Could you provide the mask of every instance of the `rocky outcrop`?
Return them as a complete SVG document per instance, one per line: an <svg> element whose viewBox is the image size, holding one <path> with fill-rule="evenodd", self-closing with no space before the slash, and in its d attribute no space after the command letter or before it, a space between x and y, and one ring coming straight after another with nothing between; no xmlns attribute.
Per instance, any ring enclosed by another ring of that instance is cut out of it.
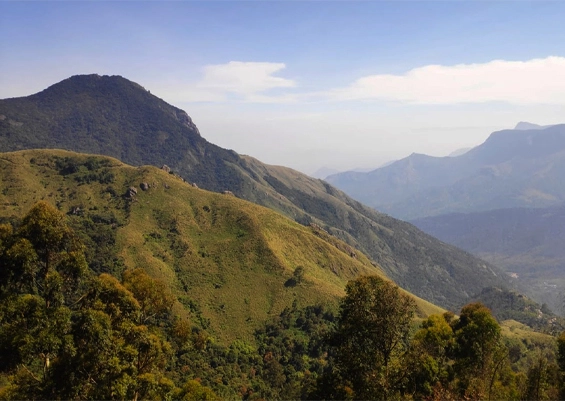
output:
<svg viewBox="0 0 565 401"><path fill-rule="evenodd" d="M136 196L138 192L136 188L134 187L129 187L125 194L125 197L132 199L133 198Z"/></svg>
<svg viewBox="0 0 565 401"><path fill-rule="evenodd" d="M200 135L198 128L196 126L186 112L180 109L176 109L174 115L177 121L178 121L183 125L189 128L199 135Z"/></svg>
<svg viewBox="0 0 565 401"><path fill-rule="evenodd" d="M83 210L78 206L72 206L69 212L70 215L81 215L83 214Z"/></svg>

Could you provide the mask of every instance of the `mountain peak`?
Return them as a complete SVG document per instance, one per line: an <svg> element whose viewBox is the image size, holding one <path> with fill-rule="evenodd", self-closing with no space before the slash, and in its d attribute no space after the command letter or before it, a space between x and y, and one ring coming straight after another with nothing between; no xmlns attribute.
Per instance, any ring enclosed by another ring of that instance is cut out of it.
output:
<svg viewBox="0 0 565 401"><path fill-rule="evenodd" d="M539 130L551 127L552 125L547 125L543 126L536 124L522 121L518 123L514 129L515 130Z"/></svg>
<svg viewBox="0 0 565 401"><path fill-rule="evenodd" d="M128 103L128 107L140 109L150 107L154 111L161 110L167 113L186 128L190 129L195 134L200 135L200 133L190 117L186 112L171 105L154 95L148 90L141 85L119 75L83 74L85 75L75 75L61 81L32 96L37 98L41 101L51 101L55 98L63 97L68 99L79 95L81 101L85 97L89 97L91 102L95 102L104 101L104 99L114 99L116 104L120 104L124 101Z"/></svg>
<svg viewBox="0 0 565 401"><path fill-rule="evenodd" d="M120 76L91 74L72 76L50 86L42 91L27 97L0 100L0 111L11 123L0 126L0 148L6 151L24 148L60 148L89 153L106 154L133 165L150 164L159 166L166 164L182 175L188 175L190 169L179 167L186 165L185 161L196 159L207 145L187 113L152 94L140 85ZM45 119L29 117L30 110ZM190 172L199 168L192 166Z"/></svg>
<svg viewBox="0 0 565 401"><path fill-rule="evenodd" d="M318 169L310 175L311 177L320 179L324 179L331 175L339 173L339 170L335 169L324 166Z"/></svg>
<svg viewBox="0 0 565 401"><path fill-rule="evenodd" d="M140 85L121 76L117 75L84 74L82 75L74 75L50 86L44 90L33 96L47 96L74 95L79 93L97 91L106 94L110 92L117 91L123 92L130 90L134 91L138 90L147 94L150 92Z"/></svg>

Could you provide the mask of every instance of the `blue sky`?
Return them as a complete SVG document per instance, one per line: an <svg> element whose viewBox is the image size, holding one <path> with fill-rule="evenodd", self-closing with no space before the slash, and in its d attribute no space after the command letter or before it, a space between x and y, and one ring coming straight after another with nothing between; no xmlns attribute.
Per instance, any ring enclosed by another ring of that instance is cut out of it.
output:
<svg viewBox="0 0 565 401"><path fill-rule="evenodd" d="M394 1L304 1L42 2L0 2L0 98L32 94L71 75L87 73L121 75L144 86L154 94L187 111L208 140L269 163L289 166L310 173L323 166L344 170L357 167L373 167L414 152L443 156L458 148L479 144L494 130L511 127L522 119L547 125L565 121L565 1Z"/></svg>

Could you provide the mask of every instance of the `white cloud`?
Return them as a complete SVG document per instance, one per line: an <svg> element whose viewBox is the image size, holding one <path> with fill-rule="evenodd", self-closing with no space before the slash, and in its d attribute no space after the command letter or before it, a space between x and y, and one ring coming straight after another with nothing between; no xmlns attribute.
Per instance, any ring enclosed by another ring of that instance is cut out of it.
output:
<svg viewBox="0 0 565 401"><path fill-rule="evenodd" d="M274 76L273 75L286 67L284 63L254 62L246 62L230 61L228 64L211 65L204 67L204 78L198 85L198 87L209 89L224 91L237 94L250 95L263 92L275 88L286 88L295 87L295 83L291 80Z"/></svg>
<svg viewBox="0 0 565 401"><path fill-rule="evenodd" d="M173 93L176 100L186 102L221 102L231 100L236 100L254 103L265 103L288 102L293 101L293 95L272 95L268 93L270 90L284 88L293 88L297 86L293 80L274 76L286 67L284 63L230 61L229 63L216 65L208 65L203 68L203 76L200 81L186 84L179 83L166 92Z"/></svg>
<svg viewBox="0 0 565 401"><path fill-rule="evenodd" d="M480 103L498 101L516 104L532 104L536 103L559 104L565 103L565 57L548 57L544 59L534 59L527 61L511 61L497 60L482 64L462 64L453 66L431 65L415 68L402 75L381 74L362 77L347 87L329 90L321 95L332 100L342 101L361 100L388 100L420 104Z"/></svg>
<svg viewBox="0 0 565 401"><path fill-rule="evenodd" d="M429 65L415 68L401 75L383 74L364 76L345 87L322 90L315 92L299 92L295 81L275 75L287 67L284 63L230 61L225 64L204 66L202 80L195 82L176 82L169 85L159 85L169 101L178 102L226 102L298 104L325 102L346 102L372 100L405 104L434 104L438 105L472 103L501 102L518 105L544 104L565 105L565 57L552 57L522 61L496 60L481 64Z"/></svg>

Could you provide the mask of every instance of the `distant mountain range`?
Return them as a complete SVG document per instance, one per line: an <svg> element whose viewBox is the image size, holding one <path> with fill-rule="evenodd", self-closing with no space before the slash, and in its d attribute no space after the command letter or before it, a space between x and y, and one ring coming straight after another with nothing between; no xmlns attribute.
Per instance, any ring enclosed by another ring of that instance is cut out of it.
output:
<svg viewBox="0 0 565 401"><path fill-rule="evenodd" d="M495 132L482 144L454 157L436 157L414 154L391 165L365 174L343 173L328 177L327 181L342 189L353 197L391 215L408 220L424 231L448 243L466 250L510 272L528 289L528 294L540 302L544 302L557 311L563 311L563 295L565 291L565 255L563 248L565 237L565 206L565 125L542 126L521 121L514 129Z"/></svg>
<svg viewBox="0 0 565 401"><path fill-rule="evenodd" d="M339 173L339 170L327 167L321 167L311 174L310 175L311 177L320 179L324 179L329 176L332 175Z"/></svg>
<svg viewBox="0 0 565 401"><path fill-rule="evenodd" d="M348 172L330 176L326 180L359 201L397 218L410 219L456 212L476 212L511 207L547 207L561 204L565 199L565 182L562 178L565 174L565 124L543 127L528 123L520 123L515 129L495 132L482 144L457 157L434 157L415 153L388 166L366 173Z"/></svg>
<svg viewBox="0 0 565 401"><path fill-rule="evenodd" d="M553 268L554 277L565 277L565 225L565 204L557 207L543 208L512 208L463 214L457 213L419 219L412 221L416 226L442 240L489 259L494 260L506 268L522 275L534 275L541 269Z"/></svg>
<svg viewBox="0 0 565 401"><path fill-rule="evenodd" d="M455 310L468 301L485 287L510 284L509 277L498 268L425 234L412 225L374 211L327 183L310 177L288 168L266 165L255 159L221 148L206 141L185 112L166 103L137 84L118 76L87 75L71 77L39 93L27 97L0 100L0 152L39 148L56 148L111 156L133 165L149 164L160 167L166 165L175 173L204 189L218 192L229 191L239 197L275 210L304 225L314 225L362 251L392 279L405 289L438 305ZM400 160L387 168L404 163Z"/></svg>
<svg viewBox="0 0 565 401"><path fill-rule="evenodd" d="M334 175L340 173L340 171L336 169L326 167L322 167L318 169L313 173L308 175L314 178L323 179L332 175ZM372 171L375 169L373 168L356 168L347 171L360 172L367 172ZM395 161L390 161L385 163L379 167L383 167L390 164L394 162Z"/></svg>

